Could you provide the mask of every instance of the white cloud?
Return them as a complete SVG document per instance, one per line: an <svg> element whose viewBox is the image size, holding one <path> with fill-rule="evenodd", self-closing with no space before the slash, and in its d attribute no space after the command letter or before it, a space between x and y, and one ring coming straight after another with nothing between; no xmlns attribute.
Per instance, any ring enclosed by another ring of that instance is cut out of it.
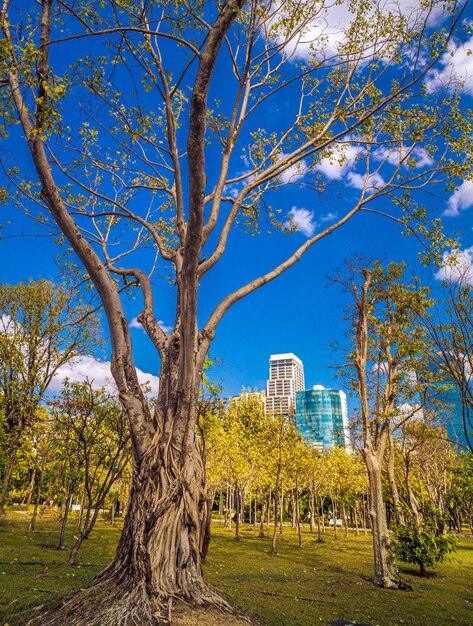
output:
<svg viewBox="0 0 473 626"><path fill-rule="evenodd" d="M379 173L370 174L367 182L366 175L359 174L355 172L349 172L347 177L349 185L357 189L361 190L365 188L372 191L380 188L386 183L382 177Z"/></svg>
<svg viewBox="0 0 473 626"><path fill-rule="evenodd" d="M292 166L285 171L280 175L280 179L284 184L297 182L303 178L307 174L308 170L307 164L305 160L301 160L301 161ZM281 155L282 159L285 155Z"/></svg>
<svg viewBox="0 0 473 626"><path fill-rule="evenodd" d="M426 81L427 89L431 92L445 87L449 87L452 81L461 83L463 91L469 95L473 95L473 35L468 41L458 47L452 42L450 42L448 49L441 57L437 66L429 74Z"/></svg>
<svg viewBox="0 0 473 626"><path fill-rule="evenodd" d="M60 367L56 373L49 387L50 391L58 392L60 391L65 378L79 382L88 379L93 383L94 387L105 387L112 392L116 392L116 387L112 378L110 368L111 362L99 360L92 356L81 356ZM145 372L137 368L138 379L141 385L149 383L151 390L151 395L156 396L159 388L159 377Z"/></svg>
<svg viewBox="0 0 473 626"><path fill-rule="evenodd" d="M1 314L0 317L0 332L5 332L9 334L13 332L14 328L13 326L15 323L9 315L5 314Z"/></svg>
<svg viewBox="0 0 473 626"><path fill-rule="evenodd" d="M294 207L288 212L289 221L288 219L287 225L294 224L296 225L297 229L308 237L311 237L314 233L317 226L316 222L314 222L314 217L313 213L306 209Z"/></svg>
<svg viewBox="0 0 473 626"><path fill-rule="evenodd" d="M452 194L448 201L448 207L442 215L454 217L458 216L461 210L469 209L473 204L473 181L464 181L460 187Z"/></svg>
<svg viewBox="0 0 473 626"><path fill-rule="evenodd" d="M374 157L379 161L386 161L395 167L399 165L400 161L406 157L409 153L409 161L415 161L415 167L418 168L428 167L433 165L434 161L429 155L425 149L416 147L412 150L406 146L402 146L390 148L386 146L378 149L374 153Z"/></svg>
<svg viewBox="0 0 473 626"><path fill-rule="evenodd" d="M137 317L135 317L130 320L129 325L130 328L142 330L144 333L145 331L141 323L138 321ZM158 323L161 328L165 333L169 333L173 331L173 327L165 324L163 320L158 320Z"/></svg>
<svg viewBox="0 0 473 626"><path fill-rule="evenodd" d="M346 33L356 19L356 15L351 11L349 3L345 1L338 2L316 3L310 0L300 2L298 14L301 23L295 25L286 18L289 11L294 12L294 6L281 0L272 1L273 15L266 26L268 38L282 44L289 38L284 47L284 54L295 60L308 58L312 54L323 57L338 53L346 40ZM410 0L385 0L374 4L370 12L372 32L371 48L365 52L378 57L393 53L392 33L380 38L374 11L379 11L382 16L390 16L401 21L407 19L412 26L427 15L426 10L417 2ZM446 14L442 8L433 8L428 16L430 24L437 21ZM287 24L291 24L292 32L287 33ZM295 35L290 39L290 33Z"/></svg>
<svg viewBox="0 0 473 626"><path fill-rule="evenodd" d="M435 275L435 279L443 281L459 281L473 285L473 245L472 247L457 251L458 252L445 252L443 255L443 264L439 270Z"/></svg>
<svg viewBox="0 0 473 626"><path fill-rule="evenodd" d="M321 159L319 163L313 168L321 173L331 180L341 180L346 174L346 173L354 167L357 156L362 152L363 147L347 143L337 144L334 146L330 155Z"/></svg>
<svg viewBox="0 0 473 626"><path fill-rule="evenodd" d="M135 317L131 319L129 323L129 328L144 330L142 325L137 319L137 317Z"/></svg>
<svg viewBox="0 0 473 626"><path fill-rule="evenodd" d="M331 222L335 221L338 217L338 214L336 213L330 212L320 218L320 222L323 223Z"/></svg>

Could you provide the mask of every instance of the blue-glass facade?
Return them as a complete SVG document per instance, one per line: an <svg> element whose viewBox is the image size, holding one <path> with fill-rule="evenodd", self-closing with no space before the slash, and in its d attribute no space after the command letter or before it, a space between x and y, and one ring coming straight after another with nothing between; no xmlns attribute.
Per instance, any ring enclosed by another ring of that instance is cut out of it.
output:
<svg viewBox="0 0 473 626"><path fill-rule="evenodd" d="M425 409L430 410L438 415L439 424L445 428L449 438L454 445L459 445L461 448L468 449L467 441L463 424L463 411L461 394L459 388L455 383L446 381L438 384L440 391L436 391L433 395L435 401L428 401ZM471 442L473 439L473 434L471 417L467 407L465 407L468 436Z"/></svg>
<svg viewBox="0 0 473 626"><path fill-rule="evenodd" d="M347 443L346 438L347 416L346 396L343 392L334 389L317 388L296 393L296 428L303 436L308 446L322 450L329 450L336 446L346 447Z"/></svg>

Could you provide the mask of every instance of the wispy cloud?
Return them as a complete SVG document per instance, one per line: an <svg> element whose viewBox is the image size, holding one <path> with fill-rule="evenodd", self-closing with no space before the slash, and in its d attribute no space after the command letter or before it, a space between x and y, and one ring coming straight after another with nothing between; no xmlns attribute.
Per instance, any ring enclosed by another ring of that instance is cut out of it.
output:
<svg viewBox="0 0 473 626"><path fill-rule="evenodd" d="M349 185L357 189L361 190L365 188L365 186L367 190L375 190L380 188L386 183L382 177L379 173L374 173L368 176L368 180L367 180L366 174L359 174L355 172L349 172L347 178Z"/></svg>
<svg viewBox="0 0 473 626"><path fill-rule="evenodd" d="M129 322L129 326L130 328L142 330L144 333L145 331L142 325L137 319L137 317L133 317ZM162 320L158 320L158 323L162 330L166 333L172 332L173 328L173 327L165 324Z"/></svg>
<svg viewBox="0 0 473 626"><path fill-rule="evenodd" d="M308 172L309 169L305 160L301 160L300 162L292 166L285 171L280 175L280 180L285 184L294 183L304 178ZM281 159L284 155L281 155Z"/></svg>
<svg viewBox="0 0 473 626"><path fill-rule="evenodd" d="M445 252L443 255L443 264L435 276L437 280L454 282L455 281L460 281L468 284L473 285L473 246L468 248L454 252Z"/></svg>
<svg viewBox="0 0 473 626"><path fill-rule="evenodd" d="M400 146L395 148L384 147L380 148L374 152L374 157L379 161L386 161L394 166L398 166L403 159L408 155L409 164L419 168L428 167L433 165L434 161L430 156L425 149L420 147L410 148L406 146Z"/></svg>
<svg viewBox="0 0 473 626"><path fill-rule="evenodd" d="M458 46L451 40L447 50L440 59L435 69L430 72L426 81L426 87L431 92L444 88L449 88L452 84L456 86L460 83L465 94L473 95L473 35L468 41Z"/></svg>

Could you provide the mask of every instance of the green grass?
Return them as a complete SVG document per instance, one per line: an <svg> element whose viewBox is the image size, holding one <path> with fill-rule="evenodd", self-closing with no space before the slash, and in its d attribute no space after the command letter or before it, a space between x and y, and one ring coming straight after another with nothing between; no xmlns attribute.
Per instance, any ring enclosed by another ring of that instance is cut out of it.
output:
<svg viewBox="0 0 473 626"><path fill-rule="evenodd" d="M213 540L206 567L207 578L234 605L266 626L312 626L329 622L337 618L387 626L402 624L412 626L473 625L473 539L462 539L452 560L439 566L430 578L420 578L413 567L402 567L403 576L414 589L410 592L378 590L371 582L372 564L370 535L333 540L333 531L326 534L327 541L320 545L308 532L304 532L304 547L300 550L294 530L286 528L279 542L277 556L270 555L270 539L256 539L256 532L246 528L239 543L230 532L215 523ZM67 566L67 553L55 550L59 530L57 519L38 518L38 530L31 534L27 532L28 517L10 513L0 524L0 624L20 625L39 611L38 606L48 607L54 605L62 595L73 589L82 587L107 564L112 557L120 529L118 525L112 528L104 522L100 523L80 553L78 565L74 567ZM72 544L73 528L65 543Z"/></svg>

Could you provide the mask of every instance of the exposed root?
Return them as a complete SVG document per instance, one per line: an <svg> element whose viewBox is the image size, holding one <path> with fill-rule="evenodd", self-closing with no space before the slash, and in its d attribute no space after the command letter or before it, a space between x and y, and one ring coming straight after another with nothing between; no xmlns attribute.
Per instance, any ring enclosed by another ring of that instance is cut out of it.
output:
<svg viewBox="0 0 473 626"><path fill-rule="evenodd" d="M59 608L34 618L28 622L28 626L96 626L155 626L172 623L172 598L152 597L146 590L145 584L141 583L131 590L127 590L107 580L103 581L98 580L89 588L79 591ZM215 607L221 611L230 613L232 609L228 603L209 587L202 585L201 589L196 591L193 598L186 599L180 598L192 605Z"/></svg>

